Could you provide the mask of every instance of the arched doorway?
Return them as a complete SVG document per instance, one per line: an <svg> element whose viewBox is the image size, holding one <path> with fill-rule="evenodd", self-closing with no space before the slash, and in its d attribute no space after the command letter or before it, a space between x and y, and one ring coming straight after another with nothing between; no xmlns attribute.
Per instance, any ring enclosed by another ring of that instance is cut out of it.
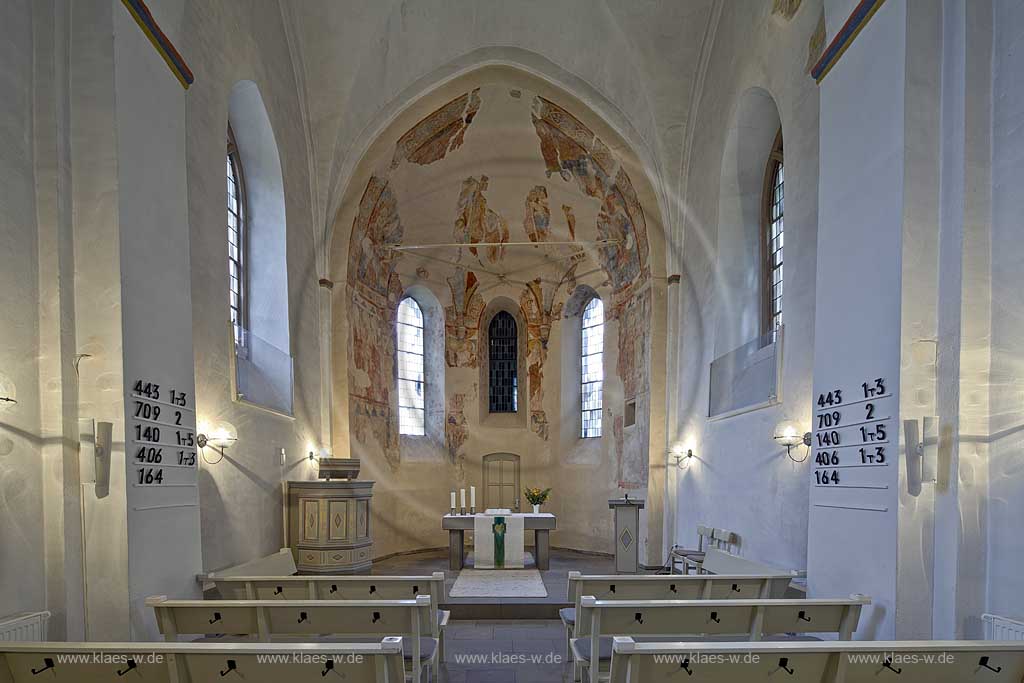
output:
<svg viewBox="0 0 1024 683"><path fill-rule="evenodd" d="M493 453L483 457L482 469L483 473L483 509L497 508L502 509L510 509L517 512L520 510L520 456L509 453Z"/></svg>

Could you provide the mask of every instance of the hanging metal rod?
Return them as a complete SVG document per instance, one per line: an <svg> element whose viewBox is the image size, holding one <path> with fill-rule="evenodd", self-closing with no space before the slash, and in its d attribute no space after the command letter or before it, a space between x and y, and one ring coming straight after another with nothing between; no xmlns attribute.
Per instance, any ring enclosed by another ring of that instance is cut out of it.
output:
<svg viewBox="0 0 1024 683"><path fill-rule="evenodd" d="M531 247L554 246L565 246L570 245L583 247L590 246L604 246L618 244L622 240L608 239L609 240L586 241L562 241L540 242L487 242L465 243L444 243L409 245L395 244L384 245L385 248L398 251L416 250L438 248L465 247L469 248L490 247Z"/></svg>

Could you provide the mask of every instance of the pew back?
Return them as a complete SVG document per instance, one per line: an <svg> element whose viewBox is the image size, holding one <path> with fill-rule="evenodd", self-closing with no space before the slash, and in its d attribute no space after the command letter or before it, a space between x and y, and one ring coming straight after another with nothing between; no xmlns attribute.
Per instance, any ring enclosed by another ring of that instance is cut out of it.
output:
<svg viewBox="0 0 1024 683"><path fill-rule="evenodd" d="M429 576L239 576L211 578L223 600L390 600L413 599L419 595L429 595L435 608L444 600L444 572L436 572Z"/></svg>
<svg viewBox="0 0 1024 683"><path fill-rule="evenodd" d="M670 643L639 643L628 637L616 637L613 649L609 683L633 683L668 679L686 672L682 678L690 683L770 682L784 680L788 683L875 683L886 680L937 683L954 683L1020 681L1024 678L1024 642L946 641L899 641L731 643L684 642Z"/></svg>
<svg viewBox="0 0 1024 683"><path fill-rule="evenodd" d="M786 574L792 579L798 572L788 572L772 566L761 563L715 548L709 548L702 563L702 571L714 574L727 575L752 575L757 576Z"/></svg>
<svg viewBox="0 0 1024 683"><path fill-rule="evenodd" d="M867 597L856 595L847 599L827 600L599 600L591 596L583 596L575 634L579 638L605 635L654 636L695 635L724 637L745 636L754 641L761 640L765 634L787 634L832 633L849 640L855 630L862 606L871 603Z"/></svg>
<svg viewBox="0 0 1024 683"><path fill-rule="evenodd" d="M229 674L241 676L248 683L308 683L325 680L325 673L338 672L350 683L368 683L376 681L404 683L405 675L402 658L402 638L387 637L376 643L286 644L128 643L0 643L0 683L107 683L124 680L146 683L204 683L222 679Z"/></svg>
<svg viewBox="0 0 1024 683"><path fill-rule="evenodd" d="M791 580L791 575L783 573L766 574L762 576L744 575L583 575L578 572L570 572L568 579L568 595L579 611L582 596L589 595L601 600L717 600L782 598Z"/></svg>
<svg viewBox="0 0 1024 683"><path fill-rule="evenodd" d="M154 607L158 627L167 640L174 641L181 635L249 635L265 642L276 636L290 637L324 635L383 636L436 637L437 621L431 621L430 597L422 596L409 600L345 601L215 600L169 600L162 596L147 598L147 605Z"/></svg>

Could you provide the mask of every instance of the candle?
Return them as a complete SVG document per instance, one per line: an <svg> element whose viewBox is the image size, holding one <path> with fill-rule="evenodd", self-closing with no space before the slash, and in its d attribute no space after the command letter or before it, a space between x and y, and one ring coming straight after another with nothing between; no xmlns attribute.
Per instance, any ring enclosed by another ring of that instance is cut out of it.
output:
<svg viewBox="0 0 1024 683"><path fill-rule="evenodd" d="M456 506L456 495L455 490L451 492L450 500L451 504L450 503L450 508L454 510Z"/></svg>
<svg viewBox="0 0 1024 683"><path fill-rule="evenodd" d="M475 486L470 486L470 492L471 508L476 508L476 491Z"/></svg>
<svg viewBox="0 0 1024 683"><path fill-rule="evenodd" d="M460 489L460 503L461 503L460 507L464 509L466 506L466 491L464 488Z"/></svg>

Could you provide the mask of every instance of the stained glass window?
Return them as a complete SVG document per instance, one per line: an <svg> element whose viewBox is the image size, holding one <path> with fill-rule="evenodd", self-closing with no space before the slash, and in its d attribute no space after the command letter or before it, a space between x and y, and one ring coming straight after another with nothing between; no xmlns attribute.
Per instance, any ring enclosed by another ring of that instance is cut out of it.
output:
<svg viewBox="0 0 1024 683"><path fill-rule="evenodd" d="M581 437L585 438L600 437L602 433L603 379L603 343L604 321L603 303L600 298L595 297L585 307L582 318L581 369L582 419Z"/></svg>
<svg viewBox="0 0 1024 683"><path fill-rule="evenodd" d="M407 296L399 305L396 325L398 374L399 434L419 436L425 434L425 398L424 321L421 308L413 298Z"/></svg>
<svg viewBox="0 0 1024 683"><path fill-rule="evenodd" d="M513 413L518 411L517 399L518 385L517 369L518 361L517 326L514 317L506 311L500 311L491 321L488 332L489 346L489 413Z"/></svg>

